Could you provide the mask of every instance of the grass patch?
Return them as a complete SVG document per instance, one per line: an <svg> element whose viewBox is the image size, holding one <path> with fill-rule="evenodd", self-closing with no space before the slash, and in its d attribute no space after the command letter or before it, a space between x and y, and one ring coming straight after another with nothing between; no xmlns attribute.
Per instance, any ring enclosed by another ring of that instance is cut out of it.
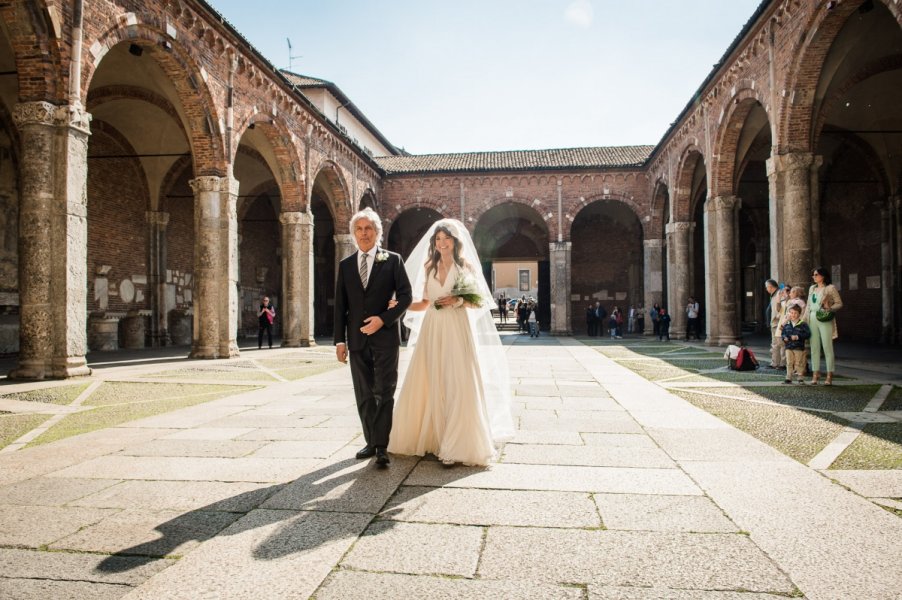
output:
<svg viewBox="0 0 902 600"><path fill-rule="evenodd" d="M0 448L3 448L16 440L26 433L37 427L52 416L50 415L37 414L5 413L0 413Z"/></svg>
<svg viewBox="0 0 902 600"><path fill-rule="evenodd" d="M681 382L704 382L719 381L733 383L746 383L777 382L785 379L785 374L781 374L775 371L770 372L750 371L740 372L725 369L721 371L690 376L679 380Z"/></svg>
<svg viewBox="0 0 902 600"><path fill-rule="evenodd" d="M59 405L70 405L90 384L89 382L74 385L58 386L20 392L4 395L2 397L8 399L12 399L22 401L45 403Z"/></svg>
<svg viewBox="0 0 902 600"><path fill-rule="evenodd" d="M95 409L68 415L28 445L31 446L52 442L72 436L122 424L129 421L156 415L256 389L256 386L234 386L151 383L105 382L83 404Z"/></svg>
<svg viewBox="0 0 902 600"><path fill-rule="evenodd" d="M216 366L185 368L166 371L145 375L150 378L206 379L223 379L241 381L262 381L271 382L276 380L269 374L260 370L255 366L236 366L231 365L222 367Z"/></svg>
<svg viewBox="0 0 902 600"><path fill-rule="evenodd" d="M681 390L673 390L672 392L698 407L720 418L728 423L766 443L794 459L806 464L834 439L848 422L834 415L820 413L814 414L788 407L756 404L733 399L712 397Z"/></svg>
<svg viewBox="0 0 902 600"><path fill-rule="evenodd" d="M667 362L656 360L651 361L645 360L640 361L636 360L619 360L618 364L627 368L635 372L641 376L651 381L655 381L677 377L697 372L695 370L685 369L674 366Z"/></svg>
<svg viewBox="0 0 902 600"><path fill-rule="evenodd" d="M874 470L891 469L902 469L902 423L876 423L868 424L853 442L837 459L829 468L833 469L870 469Z"/></svg>
<svg viewBox="0 0 902 600"><path fill-rule="evenodd" d="M705 388L706 392L751 400L768 401L791 408L812 409L847 412L859 412L864 408L880 387L876 385L817 387L797 385L747 388L736 387L730 388Z"/></svg>
<svg viewBox="0 0 902 600"><path fill-rule="evenodd" d="M881 407L880 410L893 411L902 410L902 387L897 386L893 386L893 388Z"/></svg>
<svg viewBox="0 0 902 600"><path fill-rule="evenodd" d="M277 374L289 380L296 380L326 372L339 368L343 365L337 361L330 361L328 362L318 361L314 363L306 365L300 365L289 368L274 370Z"/></svg>

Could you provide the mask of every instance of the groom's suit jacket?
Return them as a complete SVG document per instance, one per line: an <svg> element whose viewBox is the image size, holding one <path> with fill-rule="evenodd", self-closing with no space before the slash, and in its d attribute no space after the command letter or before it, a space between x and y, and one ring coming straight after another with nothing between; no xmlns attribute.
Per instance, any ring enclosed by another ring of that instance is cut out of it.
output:
<svg viewBox="0 0 902 600"><path fill-rule="evenodd" d="M411 287L400 255L377 247L377 253L365 290L362 284L359 272L359 251L342 260L339 264L336 287L334 314L334 344L346 343L349 351L359 351L368 343L378 347L400 346L400 319L412 301ZM359 331L367 317L379 316L385 324L380 330L368 337ZM394 296L398 303L394 308L388 310L388 302ZM387 254L387 258L381 261L377 259L381 253Z"/></svg>

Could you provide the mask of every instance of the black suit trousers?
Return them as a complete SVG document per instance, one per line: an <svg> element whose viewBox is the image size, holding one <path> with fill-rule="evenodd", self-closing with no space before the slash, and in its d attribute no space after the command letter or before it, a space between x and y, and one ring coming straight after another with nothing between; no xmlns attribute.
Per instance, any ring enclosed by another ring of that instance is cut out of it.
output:
<svg viewBox="0 0 902 600"><path fill-rule="evenodd" d="M363 429L367 446L386 448L388 444L392 423L394 397L398 376L399 346L379 347L366 342L363 349L349 352L350 366L359 415Z"/></svg>

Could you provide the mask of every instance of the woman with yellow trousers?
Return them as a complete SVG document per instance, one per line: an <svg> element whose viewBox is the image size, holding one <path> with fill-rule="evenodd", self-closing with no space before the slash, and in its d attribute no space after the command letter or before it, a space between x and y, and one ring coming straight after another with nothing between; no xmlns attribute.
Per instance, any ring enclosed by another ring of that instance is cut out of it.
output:
<svg viewBox="0 0 902 600"><path fill-rule="evenodd" d="M833 342L838 336L835 314L843 305L838 291L831 281L830 273L824 267L817 267L812 274L814 285L810 286L804 319L808 324L811 331L811 360L813 375L810 385L818 385L820 376L820 357L822 348L825 357L826 365L826 378L823 385L832 385L835 366L835 359L833 347Z"/></svg>

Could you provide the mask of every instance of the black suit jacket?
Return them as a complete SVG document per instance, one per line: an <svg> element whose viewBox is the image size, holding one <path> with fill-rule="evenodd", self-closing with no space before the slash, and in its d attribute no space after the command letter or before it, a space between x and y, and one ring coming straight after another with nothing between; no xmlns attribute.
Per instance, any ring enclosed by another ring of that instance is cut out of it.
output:
<svg viewBox="0 0 902 600"><path fill-rule="evenodd" d="M339 263L336 286L334 320L334 344L346 343L349 351L359 351L368 343L380 347L400 346L400 319L412 301L411 287L400 255L377 247L377 256L368 279L367 289L363 288L359 273L359 250ZM379 316L385 324L380 330L368 337L359 331L367 317ZM388 302L394 296L398 303L394 308L388 310ZM388 254L388 258L382 262L377 259L380 253Z"/></svg>

